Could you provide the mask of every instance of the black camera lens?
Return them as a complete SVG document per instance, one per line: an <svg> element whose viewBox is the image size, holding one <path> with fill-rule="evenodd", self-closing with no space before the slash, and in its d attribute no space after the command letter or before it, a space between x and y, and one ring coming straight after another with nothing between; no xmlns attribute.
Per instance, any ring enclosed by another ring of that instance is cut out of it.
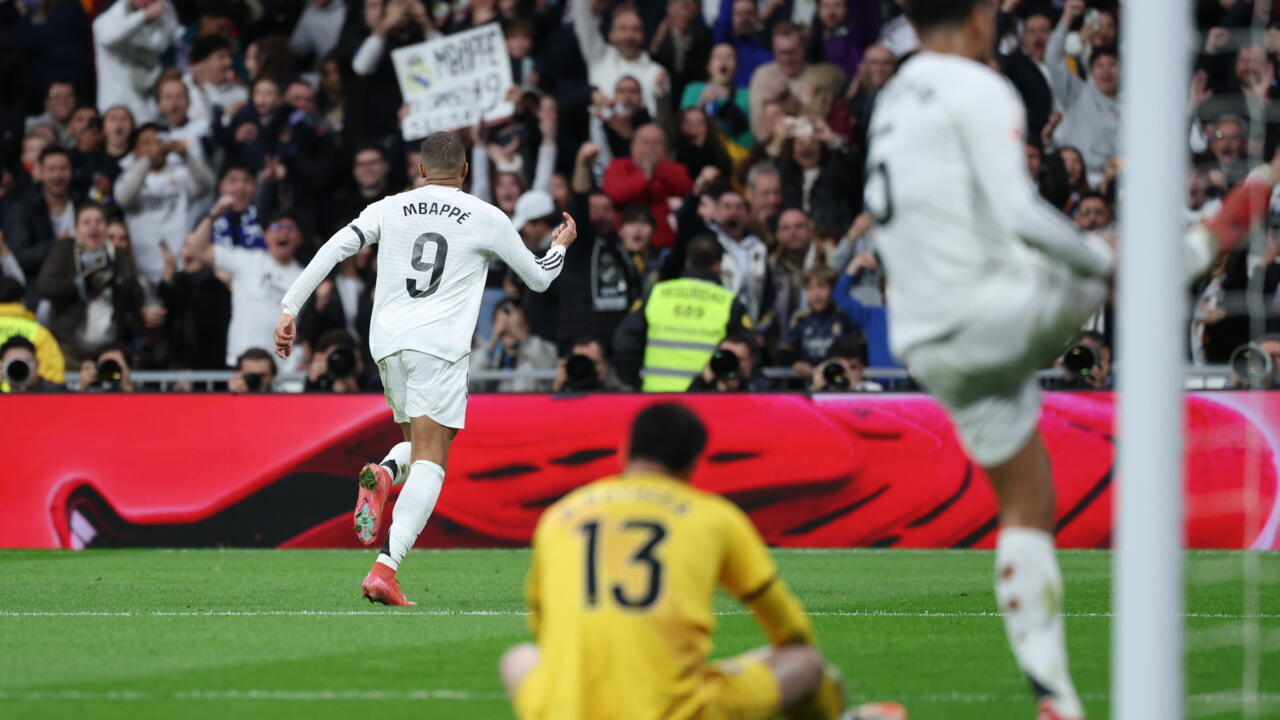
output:
<svg viewBox="0 0 1280 720"><path fill-rule="evenodd" d="M827 386L834 389L848 389L850 385L849 379L843 364L839 362L830 362L823 368L823 378Z"/></svg>
<svg viewBox="0 0 1280 720"><path fill-rule="evenodd" d="M256 373L247 373L243 375L243 379L247 388L251 392L257 392L261 391L263 384L263 375Z"/></svg>
<svg viewBox="0 0 1280 720"><path fill-rule="evenodd" d="M124 375L123 367L116 360L108 359L101 362L97 365L97 378L94 387L100 390L108 392L112 392L120 390Z"/></svg>
<svg viewBox="0 0 1280 720"><path fill-rule="evenodd" d="M327 368L328 374L335 378L343 378L353 376L356 366L356 357L354 353L350 348L340 347L333 350L328 357L327 362Z"/></svg>
<svg viewBox="0 0 1280 720"><path fill-rule="evenodd" d="M739 376L740 370L740 364L738 356L730 350L719 349L715 351L710 360L710 367L716 378L723 380L730 380L735 379Z"/></svg>
<svg viewBox="0 0 1280 720"><path fill-rule="evenodd" d="M1258 347L1250 343L1235 350L1229 360L1229 364L1235 377L1247 387L1258 388L1265 388L1269 386L1270 377L1273 368L1269 356Z"/></svg>
<svg viewBox="0 0 1280 720"><path fill-rule="evenodd" d="M587 356L580 354L573 354L567 359L565 368L567 377L567 387L572 390L579 391L593 389L599 384L595 363Z"/></svg>
<svg viewBox="0 0 1280 720"><path fill-rule="evenodd" d="M12 387L20 386L26 383L33 373L33 369L30 363L24 358L18 357L14 357L4 364L3 377Z"/></svg>
<svg viewBox="0 0 1280 720"><path fill-rule="evenodd" d="M1070 374L1078 376L1088 376L1098 364L1097 355L1090 346L1079 344L1068 349L1063 357L1063 365Z"/></svg>

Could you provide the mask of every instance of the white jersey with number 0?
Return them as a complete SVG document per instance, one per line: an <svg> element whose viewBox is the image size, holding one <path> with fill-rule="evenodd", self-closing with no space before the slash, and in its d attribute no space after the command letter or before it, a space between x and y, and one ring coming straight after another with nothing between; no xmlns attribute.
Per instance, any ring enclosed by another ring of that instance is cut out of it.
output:
<svg viewBox="0 0 1280 720"><path fill-rule="evenodd" d="M366 208L350 225L338 231L317 254L282 302L284 311L294 315L335 264L370 244L378 245L377 279L369 340L375 362L402 350L415 350L453 362L470 353L490 259L502 259L535 293L545 291L562 270L564 249L554 246L543 258L536 258L526 247L509 219L497 208L458 189L436 185L429 185L379 200Z"/></svg>
<svg viewBox="0 0 1280 720"><path fill-rule="evenodd" d="M1040 199L1027 171L1023 144L1024 110L1018 94L1004 77L978 62L952 55L923 52L908 61L878 95L870 129L866 205L879 224L877 244L888 278L891 346L899 358L918 345L947 336L989 307L1034 295L1032 266L1037 252L1051 257L1083 275L1098 276L1110 272L1110 251L1078 231L1063 215Z"/></svg>

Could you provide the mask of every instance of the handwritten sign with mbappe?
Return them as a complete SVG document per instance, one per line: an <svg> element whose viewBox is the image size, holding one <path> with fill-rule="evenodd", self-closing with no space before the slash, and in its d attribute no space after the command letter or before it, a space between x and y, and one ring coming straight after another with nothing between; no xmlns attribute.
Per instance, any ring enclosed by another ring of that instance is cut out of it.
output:
<svg viewBox="0 0 1280 720"><path fill-rule="evenodd" d="M402 132L406 141L421 139L430 133L473 126L481 118L488 121L509 117L515 110L504 97L513 83L509 58L503 35L496 22L473 29L394 50L392 58L404 100L409 106L409 112L402 122Z"/></svg>

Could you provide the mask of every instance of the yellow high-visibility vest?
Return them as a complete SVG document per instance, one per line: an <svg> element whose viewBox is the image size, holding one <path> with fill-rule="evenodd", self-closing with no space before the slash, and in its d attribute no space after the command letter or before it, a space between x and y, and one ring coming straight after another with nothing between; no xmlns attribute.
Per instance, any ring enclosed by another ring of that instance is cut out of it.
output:
<svg viewBox="0 0 1280 720"><path fill-rule="evenodd" d="M644 392L684 392L707 364L725 334L731 317L734 298L733 293L717 284L702 280L683 278L655 284L644 309L648 329L642 374Z"/></svg>

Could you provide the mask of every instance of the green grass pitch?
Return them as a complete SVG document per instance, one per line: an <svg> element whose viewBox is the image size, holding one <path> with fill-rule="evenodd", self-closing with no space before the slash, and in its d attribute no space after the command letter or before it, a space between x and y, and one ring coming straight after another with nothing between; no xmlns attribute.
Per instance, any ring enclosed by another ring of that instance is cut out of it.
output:
<svg viewBox="0 0 1280 720"><path fill-rule="evenodd" d="M521 590L528 555L522 551L414 551L402 571L402 583L418 608L394 609L368 605L357 589L375 554L362 551L138 550L80 552L0 551L0 718L362 718L509 718L495 667L502 649L526 638ZM814 617L822 649L844 672L853 700L899 699L916 719L967 720L1031 719L1031 695L1014 666L993 601L991 553L973 551L776 551L782 571ZM1188 552L1187 614L1189 716L1244 718L1238 694L1246 676L1241 636L1253 626L1260 644L1258 714L1251 717L1280 717L1280 554L1258 557L1258 613L1245 620L1242 554L1224 552ZM1067 585L1066 611L1073 673L1093 719L1109 717L1110 554L1086 551L1060 554ZM733 654L762 644L762 634L731 599L718 598L717 655Z"/></svg>

